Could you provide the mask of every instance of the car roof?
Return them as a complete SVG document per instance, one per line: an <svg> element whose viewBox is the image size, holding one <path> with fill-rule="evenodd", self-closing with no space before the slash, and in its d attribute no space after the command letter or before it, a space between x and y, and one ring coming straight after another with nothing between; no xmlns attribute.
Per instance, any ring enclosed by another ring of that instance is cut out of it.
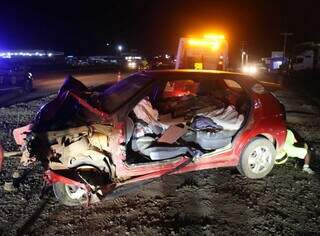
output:
<svg viewBox="0 0 320 236"><path fill-rule="evenodd" d="M139 72L129 75L127 79L128 79L127 84L131 82L130 78L137 80L141 78L145 78L147 82L145 86L149 86L151 84L156 83L160 81L177 80L192 80L197 79L195 80L210 79L227 79L234 80L240 84L241 86L245 86L248 93L252 93L250 89L252 85L257 83L257 81L253 79L249 76L243 74L223 71L203 70L184 70L178 69L180 70L157 70L143 71ZM119 111L123 105L121 105L114 110L114 112ZM124 82L123 80L118 83Z"/></svg>
<svg viewBox="0 0 320 236"><path fill-rule="evenodd" d="M174 69L171 69L167 70L157 70L143 71L136 74L147 76L153 77L153 78L161 80L162 79L166 80L171 79L201 79L205 78L220 79L224 79L243 80L252 82L256 82L252 77L239 73L223 71L211 70L199 70L177 69L179 70Z"/></svg>

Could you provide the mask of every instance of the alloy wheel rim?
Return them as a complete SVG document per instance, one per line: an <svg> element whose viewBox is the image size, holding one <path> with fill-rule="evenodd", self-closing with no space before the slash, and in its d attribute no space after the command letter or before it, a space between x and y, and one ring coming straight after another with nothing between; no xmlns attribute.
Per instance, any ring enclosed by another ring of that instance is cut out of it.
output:
<svg viewBox="0 0 320 236"><path fill-rule="evenodd" d="M83 198L85 196L86 192L85 190L81 188L76 186L66 185L65 184L66 191L68 195L71 199L79 200Z"/></svg>
<svg viewBox="0 0 320 236"><path fill-rule="evenodd" d="M256 174L259 174L263 172L267 169L269 168L269 167L272 163L272 154L269 148L265 146L257 146L249 155L248 163L251 171Z"/></svg>

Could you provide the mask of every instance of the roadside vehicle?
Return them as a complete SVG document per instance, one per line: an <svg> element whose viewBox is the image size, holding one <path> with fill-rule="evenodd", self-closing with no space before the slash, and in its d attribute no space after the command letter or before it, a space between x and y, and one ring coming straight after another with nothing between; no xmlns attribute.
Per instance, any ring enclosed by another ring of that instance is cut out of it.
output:
<svg viewBox="0 0 320 236"><path fill-rule="evenodd" d="M33 77L31 72L30 72L25 68L17 65L13 65L0 61L0 93L4 93L15 90L22 90L22 91L27 93L31 92L31 91L33 87Z"/></svg>
<svg viewBox="0 0 320 236"><path fill-rule="evenodd" d="M284 144L286 133L283 107L273 95L266 91L258 82L243 74L214 71L179 70L143 71L134 74L99 93L91 91L73 77L67 79L60 90L58 97L41 108L31 125L13 130L16 143L21 146L23 162L28 163L36 159L42 163L47 183L53 184L54 193L63 204L72 206L89 202L95 202L125 193L125 189L133 189L128 186L140 186L160 176L221 167L237 167L240 172L249 178L261 178L267 175L273 168L276 151Z"/></svg>
<svg viewBox="0 0 320 236"><path fill-rule="evenodd" d="M320 67L319 57L320 51L320 44L317 44L312 42L308 42L306 43L302 43L297 45L294 50L292 62L291 60L291 72L296 72L315 71L313 72L319 71Z"/></svg>
<svg viewBox="0 0 320 236"><path fill-rule="evenodd" d="M175 69L187 69L210 70L227 70L228 66L228 42L223 35L204 35L203 38L180 38L176 59L176 64Z"/></svg>

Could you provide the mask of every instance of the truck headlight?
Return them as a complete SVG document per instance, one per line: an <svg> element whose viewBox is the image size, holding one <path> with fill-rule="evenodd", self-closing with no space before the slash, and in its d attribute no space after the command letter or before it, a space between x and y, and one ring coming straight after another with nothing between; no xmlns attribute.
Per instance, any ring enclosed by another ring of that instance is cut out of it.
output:
<svg viewBox="0 0 320 236"><path fill-rule="evenodd" d="M242 71L243 73L250 74L256 74L257 72L257 67L255 66L243 66Z"/></svg>

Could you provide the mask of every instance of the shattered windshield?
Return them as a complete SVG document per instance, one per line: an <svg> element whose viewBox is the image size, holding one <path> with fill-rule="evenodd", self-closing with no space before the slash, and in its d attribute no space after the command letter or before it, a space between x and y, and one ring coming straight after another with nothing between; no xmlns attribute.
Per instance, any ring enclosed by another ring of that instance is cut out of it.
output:
<svg viewBox="0 0 320 236"><path fill-rule="evenodd" d="M109 113L113 113L115 111L127 102L139 91L152 82L151 78L146 76L138 75L133 75L115 84L104 91L100 98L101 104L102 104L102 108Z"/></svg>

